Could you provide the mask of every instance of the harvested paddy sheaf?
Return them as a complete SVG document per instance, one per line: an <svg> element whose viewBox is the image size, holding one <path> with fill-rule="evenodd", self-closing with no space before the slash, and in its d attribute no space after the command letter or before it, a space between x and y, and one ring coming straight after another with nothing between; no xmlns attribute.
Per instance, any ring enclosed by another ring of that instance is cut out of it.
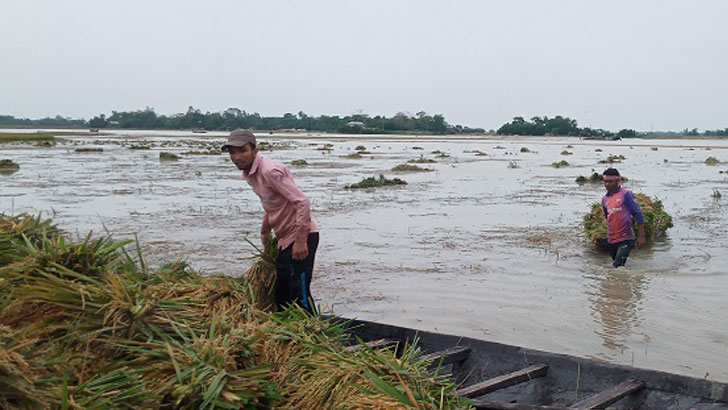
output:
<svg viewBox="0 0 728 410"><path fill-rule="evenodd" d="M8 175L18 171L20 167L20 165L9 159L3 159L1 160L0 161L0 174L3 174Z"/></svg>
<svg viewBox="0 0 728 410"><path fill-rule="evenodd" d="M717 158L710 156L705 160L705 164L713 166L719 164L720 162Z"/></svg>
<svg viewBox="0 0 728 410"><path fill-rule="evenodd" d="M181 158L178 155L170 152L164 152L164 151L159 153L159 160L162 161L177 161Z"/></svg>
<svg viewBox="0 0 728 410"><path fill-rule="evenodd" d="M426 168L415 165L409 164L400 164L390 169L394 172L399 172L403 173L408 172L429 172L434 170L430 168Z"/></svg>
<svg viewBox="0 0 728 410"><path fill-rule="evenodd" d="M50 221L23 215L13 217L0 215L0 392L0 408L34 409L39 408L79 409L134 408L138 409L339 408L405 408L434 409L467 407L469 402L454 395L455 386L445 375L429 372L417 346L400 346L403 353L396 355L394 349L373 350L366 348L351 351L345 347L350 338L342 325L293 307L274 314L257 309L249 280L224 276L201 276L181 260L153 268L146 265L142 253L125 250L134 243L116 241L108 237L75 240L56 230Z"/></svg>
<svg viewBox="0 0 728 410"><path fill-rule="evenodd" d="M385 178L383 174L380 174L378 178L374 177L368 177L357 183L346 185L344 189L356 189L375 188L388 186L403 185L407 185L406 181L396 178L391 179Z"/></svg>
<svg viewBox="0 0 728 410"><path fill-rule="evenodd" d="M664 209L662 202L657 199L652 199L646 195L641 193L634 193L634 197L641 210L644 220L645 235L648 242L652 242L659 236L664 234L667 230L673 226L672 218ZM592 203L590 212L584 216L583 221L584 227L584 231L591 242L604 247L607 243L606 234L607 229L606 220L601 202ZM632 223L635 234L637 231L637 223L634 217Z"/></svg>

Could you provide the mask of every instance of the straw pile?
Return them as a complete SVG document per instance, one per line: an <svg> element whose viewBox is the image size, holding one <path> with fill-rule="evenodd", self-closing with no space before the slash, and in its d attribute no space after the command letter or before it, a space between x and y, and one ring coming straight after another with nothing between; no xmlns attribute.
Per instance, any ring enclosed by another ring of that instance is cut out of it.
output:
<svg viewBox="0 0 728 410"><path fill-rule="evenodd" d="M443 377L428 373L417 349L409 346L399 358L391 350L347 352L344 342L347 338L343 327L295 308L273 314L256 309L250 283L226 276L202 277L181 260L153 269L145 265L137 243L135 253L125 249L134 244L105 237L72 241L47 221L23 215L15 217L0 216L0 408L123 409L351 408L413 408L428 409L462 407L468 404L453 396L454 386Z"/></svg>
<svg viewBox="0 0 728 410"><path fill-rule="evenodd" d="M635 193L634 197L642 212L644 220L645 234L647 241L651 242L664 233L673 226L672 218L664 209L662 202L659 200L650 198L646 195L639 193ZM606 232L607 230L606 221L601 203L592 203L590 212L584 216L583 220L584 226L584 230L588 238L593 243L602 246L607 244ZM637 231L637 223L633 217L632 223L635 234Z"/></svg>

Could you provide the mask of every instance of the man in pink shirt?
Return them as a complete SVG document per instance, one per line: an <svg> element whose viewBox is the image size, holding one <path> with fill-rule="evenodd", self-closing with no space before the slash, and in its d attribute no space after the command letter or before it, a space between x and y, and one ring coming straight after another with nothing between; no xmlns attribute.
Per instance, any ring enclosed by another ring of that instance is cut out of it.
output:
<svg viewBox="0 0 728 410"><path fill-rule="evenodd" d="M319 240L318 229L310 214L310 200L301 191L295 183L289 169L281 163L259 155L254 134L250 130L236 129L231 133L222 149L230 154L231 161L242 171L242 177L259 197L265 211L260 232L262 241L265 246L265 237L272 229L278 240L278 253L276 262L277 276L274 291L280 310L294 302L310 313L315 312L315 305L310 293L310 286L315 256Z"/></svg>

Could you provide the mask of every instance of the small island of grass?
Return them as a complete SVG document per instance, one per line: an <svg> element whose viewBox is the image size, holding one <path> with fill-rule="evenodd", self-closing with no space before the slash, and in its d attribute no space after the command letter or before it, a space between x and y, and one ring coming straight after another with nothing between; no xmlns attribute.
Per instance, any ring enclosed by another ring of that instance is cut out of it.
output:
<svg viewBox="0 0 728 410"><path fill-rule="evenodd" d="M389 179L384 177L381 173L378 178L372 177L368 177L357 183L346 185L344 189L356 189L375 188L387 186L402 185L407 185L406 181L402 180L398 178Z"/></svg>

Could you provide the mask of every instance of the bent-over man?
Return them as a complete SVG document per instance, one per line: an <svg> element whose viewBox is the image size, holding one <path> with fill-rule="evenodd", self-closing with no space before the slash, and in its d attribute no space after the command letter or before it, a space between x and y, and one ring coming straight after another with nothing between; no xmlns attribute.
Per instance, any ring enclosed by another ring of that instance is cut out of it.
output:
<svg viewBox="0 0 728 410"><path fill-rule="evenodd" d="M261 229L261 240L265 247L265 237L272 229L278 240L278 251L276 263L277 272L274 293L280 310L290 304L295 303L310 313L315 312L315 305L310 293L310 287L315 256L319 240L318 228L310 215L310 200L301 191L295 183L288 167L279 162L264 157L258 154L255 135L250 130L236 129L229 135L227 143L222 147L223 151L228 152L233 163L242 171L242 177L259 197L265 212L263 217Z"/></svg>

